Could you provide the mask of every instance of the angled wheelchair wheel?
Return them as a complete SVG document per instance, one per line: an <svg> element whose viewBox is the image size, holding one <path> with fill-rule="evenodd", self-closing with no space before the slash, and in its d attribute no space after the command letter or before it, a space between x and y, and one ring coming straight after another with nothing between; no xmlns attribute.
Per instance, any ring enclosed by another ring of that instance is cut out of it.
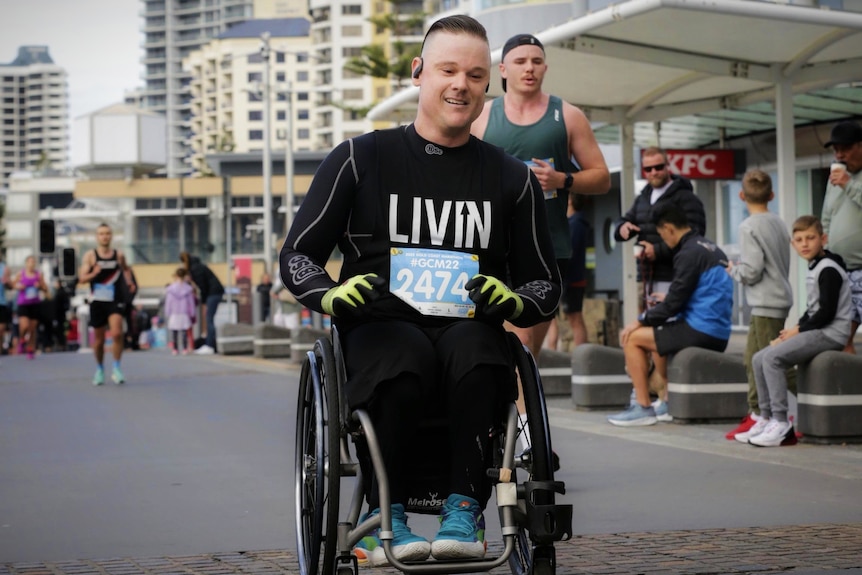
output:
<svg viewBox="0 0 862 575"><path fill-rule="evenodd" d="M338 379L332 347L327 339L319 339L303 363L300 381L296 424L295 489L297 551L301 575L332 574L335 558L339 504L340 466L340 436L342 427L339 408Z"/></svg>
<svg viewBox="0 0 862 575"><path fill-rule="evenodd" d="M515 470L518 485L525 474L527 481L552 481L554 472L553 455L550 438L549 422L544 395L536 363L516 337L512 336L512 344L522 388L526 414L531 436L530 441L529 456L525 457L524 468ZM510 569L513 575L555 575L555 553L553 545L537 544L533 542L527 529L522 526L515 539L515 548L509 559ZM542 494L537 494L539 504L544 504Z"/></svg>

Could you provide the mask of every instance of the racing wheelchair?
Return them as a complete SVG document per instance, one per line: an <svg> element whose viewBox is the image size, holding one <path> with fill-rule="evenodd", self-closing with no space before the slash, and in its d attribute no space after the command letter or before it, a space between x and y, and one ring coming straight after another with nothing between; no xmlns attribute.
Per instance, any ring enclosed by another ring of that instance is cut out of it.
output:
<svg viewBox="0 0 862 575"><path fill-rule="evenodd" d="M389 565L407 574L445 574L487 572L507 563L513 575L553 575L556 571L555 542L571 538L572 505L555 503L555 494L565 494L565 485L553 478L555 467L543 390L534 359L513 334L508 334L522 384L527 422L531 431L531 447L516 455L517 438L523 427L514 403L509 405L493 435L488 478L494 485L503 541L502 551L480 560L400 562L391 553L392 528L387 477L369 414L361 409L350 411L342 391L346 376L337 330L332 328L332 337L318 339L303 361L300 379L296 422L295 493L297 552L301 575L356 575L360 566L352 550L357 542L377 528ZM407 512L438 514L444 501L435 494L447 493L445 463L417 457L415 479L409 482L411 496L405 508ZM364 482L357 454L360 446L370 459L379 485L380 513L371 518L359 520L368 482ZM355 477L352 497L345 507L345 517L341 519L341 477ZM442 431L430 420L418 440L431 442Z"/></svg>

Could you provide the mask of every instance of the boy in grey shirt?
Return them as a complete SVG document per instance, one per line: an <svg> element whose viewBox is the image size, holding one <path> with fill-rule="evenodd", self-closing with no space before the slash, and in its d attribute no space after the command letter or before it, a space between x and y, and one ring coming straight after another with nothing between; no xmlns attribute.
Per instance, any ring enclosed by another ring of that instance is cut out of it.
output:
<svg viewBox="0 0 862 575"><path fill-rule="evenodd" d="M733 440L737 434L747 432L760 418L757 390L752 364L752 358L756 352L768 346L781 333L793 301L792 290L788 280L790 263L790 249L791 239L786 225L780 217L768 211L768 204L774 197L770 175L760 170L752 169L744 175L739 196L745 203L750 216L740 224L739 236L741 254L739 263L735 266L731 263L727 269L733 279L745 286L746 302L752 307L744 360L749 386L748 396L749 412L738 427L726 434L726 439ZM787 371L791 391L795 392L795 369Z"/></svg>
<svg viewBox="0 0 862 575"><path fill-rule="evenodd" d="M763 447L772 447L797 443L792 424L787 417L787 387L786 371L789 367L811 360L821 352L829 350L841 351L850 333L853 312L850 287L845 265L841 257L824 249L827 237L824 233L820 220L814 216L802 216L794 222L792 241L796 252L809 263L806 277L807 309L796 326L782 331L771 344L753 356L753 366L762 417L749 431L735 435L735 440Z"/></svg>

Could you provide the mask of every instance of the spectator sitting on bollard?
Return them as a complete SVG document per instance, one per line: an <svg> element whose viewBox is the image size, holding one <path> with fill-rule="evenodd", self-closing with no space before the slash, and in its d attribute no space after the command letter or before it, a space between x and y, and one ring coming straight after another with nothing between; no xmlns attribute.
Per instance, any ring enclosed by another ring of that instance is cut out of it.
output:
<svg viewBox="0 0 862 575"><path fill-rule="evenodd" d="M782 331L793 300L792 290L788 280L790 264L790 236L786 225L779 215L769 212L768 204L774 197L771 178L767 173L756 169L745 172L739 197L745 202L749 215L739 226L740 260L738 264L729 263L727 270L733 279L745 286L745 299L752 308L744 357L744 361L749 387L748 396L749 412L737 427L724 436L732 441L737 434L748 431L761 417L752 363L753 354L767 347ZM792 382L791 388L795 393L795 371L789 370L788 380Z"/></svg>
<svg viewBox="0 0 862 575"><path fill-rule="evenodd" d="M786 371L789 367L809 361L823 351L842 350L851 332L853 309L848 275L842 258L824 249L827 239L820 220L814 216L802 216L793 223L793 246L799 255L809 263L806 279L808 307L796 326L783 330L766 348L754 354L753 365L761 417L749 431L735 435L737 441L763 447L771 447L797 443L792 423L788 421L787 382Z"/></svg>
<svg viewBox="0 0 862 575"><path fill-rule="evenodd" d="M663 242L674 251L673 266L673 279L666 295L656 295L657 304L641 313L638 318L624 328L620 337L624 352L627 371L633 382L636 398L625 411L608 417L609 422L618 426L645 426L657 423L656 409L651 403L648 389L649 355L653 353L656 371L665 383L667 379L667 355L694 346L724 352L730 336L733 294L733 282L726 272L727 257L717 246L692 229L683 210L672 204L667 204L654 211L653 222ZM666 382L665 396L658 399L666 405Z"/></svg>

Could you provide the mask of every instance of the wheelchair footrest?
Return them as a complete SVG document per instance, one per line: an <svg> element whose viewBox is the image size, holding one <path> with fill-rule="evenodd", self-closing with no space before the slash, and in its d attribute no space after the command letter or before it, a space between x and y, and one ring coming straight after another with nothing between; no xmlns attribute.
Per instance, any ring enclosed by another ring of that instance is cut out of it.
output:
<svg viewBox="0 0 862 575"><path fill-rule="evenodd" d="M559 504L553 503L554 493L565 494L565 487L563 482L553 481L528 481L523 485L526 513L527 529L530 535L530 539L536 543L549 543L571 539L572 527L573 506L569 504Z"/></svg>

